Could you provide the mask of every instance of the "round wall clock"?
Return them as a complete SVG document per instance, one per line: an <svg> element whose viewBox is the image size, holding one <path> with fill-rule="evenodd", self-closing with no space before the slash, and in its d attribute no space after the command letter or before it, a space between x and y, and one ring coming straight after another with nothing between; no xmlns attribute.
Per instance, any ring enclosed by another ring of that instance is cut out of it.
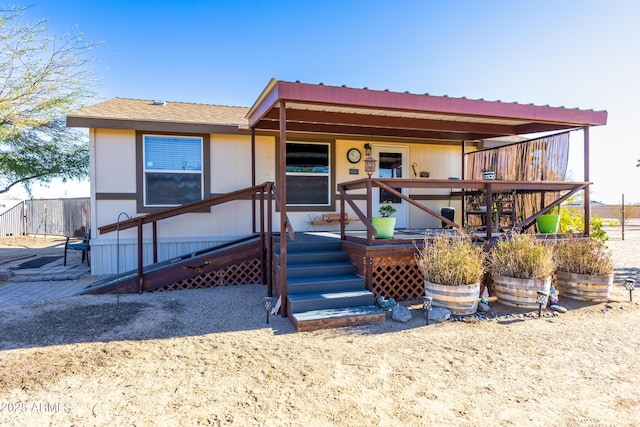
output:
<svg viewBox="0 0 640 427"><path fill-rule="evenodd" d="M361 159L361 153L359 149L355 148L352 148L348 150L347 154L347 158L349 162L354 164L359 162Z"/></svg>

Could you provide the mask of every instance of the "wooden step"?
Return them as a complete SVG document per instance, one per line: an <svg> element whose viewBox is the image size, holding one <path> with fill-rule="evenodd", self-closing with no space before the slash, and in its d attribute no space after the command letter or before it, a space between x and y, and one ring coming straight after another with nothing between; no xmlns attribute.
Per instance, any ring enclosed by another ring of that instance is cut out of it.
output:
<svg viewBox="0 0 640 427"><path fill-rule="evenodd" d="M360 306L317 310L313 310L297 313L293 313L290 318L296 329L300 332L311 331L321 329L335 328L349 326L355 326L383 322L387 319L384 311L373 305L367 306Z"/></svg>
<svg viewBox="0 0 640 427"><path fill-rule="evenodd" d="M335 262L333 263L322 263L300 264L295 264L287 267L287 279L292 279L304 277L325 277L341 275L351 275L356 276L356 267L353 263L347 262Z"/></svg>
<svg viewBox="0 0 640 427"><path fill-rule="evenodd" d="M299 294L288 295L288 308L291 313L304 312L304 311L315 310L361 306L374 304L374 294L364 289L356 290Z"/></svg>
<svg viewBox="0 0 640 427"><path fill-rule="evenodd" d="M337 276L317 277L306 277L287 279L287 291L289 295L295 294L342 291L355 290L361 290L365 288L364 278L356 275L341 275Z"/></svg>
<svg viewBox="0 0 640 427"><path fill-rule="evenodd" d="M298 331L307 331L325 328L331 328L380 322L386 319L385 312L374 305L375 294L365 289L365 278L356 274L356 267L349 259L348 253L342 249L342 244L340 240L308 235L296 235L296 240L287 242L287 314ZM279 265L280 261L278 254L279 247L276 243L274 250Z"/></svg>
<svg viewBox="0 0 640 427"><path fill-rule="evenodd" d="M326 251L288 251L287 256L287 265L289 266L297 264L322 263L329 262L348 262L349 260L347 252L340 250L330 250ZM278 253L278 265L280 265L280 258Z"/></svg>
<svg viewBox="0 0 640 427"><path fill-rule="evenodd" d="M291 240L287 241L287 253L294 252L325 251L338 251L342 249L342 244L341 240L337 239L313 237L305 237L296 236L296 239L292 241ZM274 243L274 252L279 255L280 245L279 240Z"/></svg>

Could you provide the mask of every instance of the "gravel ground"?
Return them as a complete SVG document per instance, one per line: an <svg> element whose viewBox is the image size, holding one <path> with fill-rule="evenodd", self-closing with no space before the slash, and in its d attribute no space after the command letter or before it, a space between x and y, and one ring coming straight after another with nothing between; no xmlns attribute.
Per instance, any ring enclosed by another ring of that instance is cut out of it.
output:
<svg viewBox="0 0 640 427"><path fill-rule="evenodd" d="M0 425L112 425L371 426L488 426L640 426L640 404L638 400L640 335L635 326L640 324L640 305L630 301L619 280L625 277L640 278L640 228L628 227L623 242L618 229L610 229L610 244L616 265L616 281L610 301L599 303L572 303L569 312L555 317L499 319L483 322L447 322L426 326L421 311L412 306L413 319L406 324L388 320L382 324L302 333L296 333L288 319L273 315L268 325L260 302L267 289L260 285L235 286L137 295L73 296L39 305L28 305L0 312Z"/></svg>

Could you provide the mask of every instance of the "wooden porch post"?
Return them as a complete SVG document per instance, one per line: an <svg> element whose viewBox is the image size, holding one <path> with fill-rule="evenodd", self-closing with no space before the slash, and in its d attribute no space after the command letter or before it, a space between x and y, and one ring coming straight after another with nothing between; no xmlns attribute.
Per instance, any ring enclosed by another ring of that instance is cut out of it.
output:
<svg viewBox="0 0 640 427"><path fill-rule="evenodd" d="M138 264L137 269L138 287L139 285L138 292L142 293L144 289L143 259L143 225L142 216L137 221L137 239L138 243L137 254L137 258Z"/></svg>
<svg viewBox="0 0 640 427"><path fill-rule="evenodd" d="M267 283L266 278L266 252L265 229L264 219L265 215L264 205L265 201L265 186L263 186L260 191L259 214L259 224L260 238L261 246L260 244L261 251L260 255L261 275L261 281L264 285ZM271 297L271 289L269 287L268 293ZM254 204L254 210L255 208L255 202ZM255 225L255 219L254 222Z"/></svg>
<svg viewBox="0 0 640 427"><path fill-rule="evenodd" d="M493 221L494 217L493 206L493 193L492 184L486 184L486 211L485 215L486 233L486 237L489 242L492 238L493 228Z"/></svg>
<svg viewBox="0 0 640 427"><path fill-rule="evenodd" d="M287 317L288 313L287 300L287 246L286 242L287 236L286 226L287 224L286 220L287 216L286 209L287 202L286 179L286 103L281 100L279 115L280 146L279 153L279 162L280 168L279 173L280 191L280 285L281 307L283 317Z"/></svg>
<svg viewBox="0 0 640 427"><path fill-rule="evenodd" d="M268 296L273 296L273 214L272 216L273 208L273 191L274 193L273 183L268 183L267 204L267 235L266 239L267 249L267 272Z"/></svg>
<svg viewBox="0 0 640 427"><path fill-rule="evenodd" d="M368 178L366 185L367 209L367 217L369 221L372 221L373 213L373 209L372 202L373 204L372 187L373 189L371 178ZM373 245L373 238L377 236L372 235L371 231L367 227L367 245L369 246Z"/></svg>
<svg viewBox="0 0 640 427"><path fill-rule="evenodd" d="M461 209L461 222L463 229L467 225L465 220L466 216L465 212L466 206L465 207L466 201L466 189L462 188ZM465 162L466 146L466 141L462 139L462 148L461 171L461 175L460 179L464 181L466 174L466 166ZM450 192L453 190L451 188Z"/></svg>
<svg viewBox="0 0 640 427"><path fill-rule="evenodd" d="M466 166L465 163L466 145L466 141L462 139L462 143L461 150L462 148L461 167L461 175L460 179L463 180L465 179Z"/></svg>
<svg viewBox="0 0 640 427"><path fill-rule="evenodd" d="M251 186L254 187L256 186L256 168L255 135L255 127L252 127L251 130L251 175ZM256 199L255 194L252 198L252 231L255 235L256 231Z"/></svg>
<svg viewBox="0 0 640 427"><path fill-rule="evenodd" d="M584 181L588 183L590 180L590 173L589 166L590 162L589 157L589 127L585 126L583 129L584 145L583 151L584 163ZM584 230L585 236L590 237L590 185L587 185L584 191Z"/></svg>
<svg viewBox="0 0 640 427"><path fill-rule="evenodd" d="M158 258L157 237L157 221L153 221L152 224L152 235L153 255L153 263L157 263L158 262Z"/></svg>

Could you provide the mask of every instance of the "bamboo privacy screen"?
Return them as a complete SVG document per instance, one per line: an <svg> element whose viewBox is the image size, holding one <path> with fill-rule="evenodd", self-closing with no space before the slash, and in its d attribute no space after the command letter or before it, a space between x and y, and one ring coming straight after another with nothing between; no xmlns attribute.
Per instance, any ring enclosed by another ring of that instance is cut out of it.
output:
<svg viewBox="0 0 640 427"><path fill-rule="evenodd" d="M564 181L568 166L569 146L569 131L558 134L495 148L475 151L467 154L467 165L465 179L482 179L482 173L486 170L495 171L496 179L503 180L530 181ZM546 198L540 193L516 194L515 208L518 220L527 218L542 208L542 201L546 200L545 206L549 201L559 198L559 193L548 193Z"/></svg>

